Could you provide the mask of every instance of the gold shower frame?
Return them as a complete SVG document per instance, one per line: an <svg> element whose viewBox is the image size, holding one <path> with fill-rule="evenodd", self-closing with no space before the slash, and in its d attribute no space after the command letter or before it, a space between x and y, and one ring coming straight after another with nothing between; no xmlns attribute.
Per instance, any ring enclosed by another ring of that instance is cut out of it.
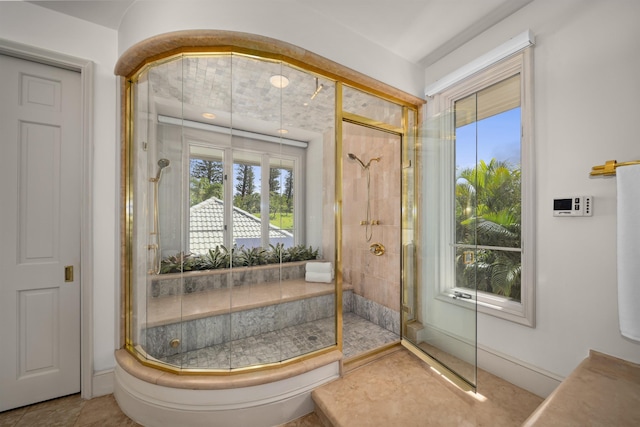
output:
<svg viewBox="0 0 640 427"><path fill-rule="evenodd" d="M182 56L199 56L231 53L259 58L263 60L280 61L289 65L336 82L335 139L336 143L335 174L336 184L342 182L342 122L346 121L402 135L402 158L407 159L405 138L411 134L415 143L420 110L425 101L313 53L287 43L266 37L229 31L207 30L190 30L163 34L143 41L129 48L120 58L115 68L115 74L120 76L121 100L121 213L120 217L121 229L121 312L120 347L125 349L143 365L181 375L231 375L283 367L337 350L342 351L342 189L340 185L335 186L335 222L336 284L335 288L336 326L336 345L280 362L226 370L176 368L146 359L135 349L132 337L133 302L131 294L133 235L133 194L132 175L133 105L132 88L142 73L151 67ZM403 107L402 129L367 118L342 112L342 92L343 84ZM409 129L407 118L411 111L414 115L414 129ZM402 262L401 277L405 277L404 266ZM403 185L403 201L406 196Z"/></svg>

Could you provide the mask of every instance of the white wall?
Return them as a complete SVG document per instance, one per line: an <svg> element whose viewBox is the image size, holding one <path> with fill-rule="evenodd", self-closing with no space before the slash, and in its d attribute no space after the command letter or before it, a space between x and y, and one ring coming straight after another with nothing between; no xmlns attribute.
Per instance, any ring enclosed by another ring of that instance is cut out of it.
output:
<svg viewBox="0 0 640 427"><path fill-rule="evenodd" d="M93 124L94 152L94 249L93 277L94 307L94 323L93 327L94 347L94 371L100 371L115 367L114 350L117 346L116 315L116 298L118 294L116 261L117 241L116 180L119 166L116 162L116 154L119 149L118 133L116 121L116 101L117 85L113 71L117 57L117 35L115 31L23 2L4 2L0 3L0 38L94 61L94 120Z"/></svg>
<svg viewBox="0 0 640 427"><path fill-rule="evenodd" d="M423 97L423 77L421 68L363 38L351 30L331 22L325 17L339 12L339 10L328 10L324 16L294 1L262 1L258 0L210 1L188 0L165 2L138 0L126 13L119 29L119 54L136 43L156 35L174 31L193 29L212 29L245 32L269 37L290 43L332 60L417 96Z"/></svg>
<svg viewBox="0 0 640 427"><path fill-rule="evenodd" d="M635 362L640 363L640 344L621 337L618 326L616 275L616 178L588 178L591 167L610 159L624 161L640 159L640 139L637 128L640 106L636 98L640 91L640 57L638 53L640 2L633 0L537 0L425 70L427 85L529 28L536 35L534 81L537 221L536 310L537 326L530 328L484 315L478 316L478 341L481 346L555 374L565 377L593 349ZM557 218L552 216L552 198L573 194L594 196L594 216L582 218Z"/></svg>

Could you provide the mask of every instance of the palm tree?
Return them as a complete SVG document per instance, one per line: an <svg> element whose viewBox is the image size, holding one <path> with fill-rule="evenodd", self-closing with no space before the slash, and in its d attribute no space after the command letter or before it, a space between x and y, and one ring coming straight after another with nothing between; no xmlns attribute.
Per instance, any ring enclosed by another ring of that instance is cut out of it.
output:
<svg viewBox="0 0 640 427"><path fill-rule="evenodd" d="M467 168L459 171L456 188L456 243L460 244L514 248L520 248L521 203L520 198L520 169L512 167L507 163L491 159L487 164L483 159L473 168ZM457 282L459 286L470 287L520 300L521 255L519 251L477 249L472 263L463 257L463 251L459 251L456 261Z"/></svg>

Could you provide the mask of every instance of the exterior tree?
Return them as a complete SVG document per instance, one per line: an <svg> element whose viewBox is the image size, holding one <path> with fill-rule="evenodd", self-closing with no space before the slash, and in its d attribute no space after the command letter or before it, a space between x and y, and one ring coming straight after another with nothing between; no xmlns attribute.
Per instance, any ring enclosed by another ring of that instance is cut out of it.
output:
<svg viewBox="0 0 640 427"><path fill-rule="evenodd" d="M521 203L520 193L520 170L494 158L488 163L482 160L473 168L464 169L459 172L456 188L456 241L460 244L499 247L494 249L476 249L473 262L468 262L462 249L458 251L456 272L458 286L468 287L510 297L520 300L521 253L516 251L500 250L499 248L520 248Z"/></svg>
<svg viewBox="0 0 640 427"><path fill-rule="evenodd" d="M237 163L236 181L237 183L235 188L236 192L234 196L234 206L253 214L260 213L260 194L255 192L255 175L253 166L248 164Z"/></svg>
<svg viewBox="0 0 640 427"><path fill-rule="evenodd" d="M223 198L223 167L222 162L199 159L192 159L190 163L190 205L192 206L212 197Z"/></svg>
<svg viewBox="0 0 640 427"><path fill-rule="evenodd" d="M293 210L293 175L291 170L286 170L287 174L285 178L285 187L283 195L286 201L286 212L290 214Z"/></svg>
<svg viewBox="0 0 640 427"><path fill-rule="evenodd" d="M242 197L252 194L255 190L255 177L252 165L246 164L238 164L237 172L236 177L237 182L236 187L236 194Z"/></svg>
<svg viewBox="0 0 640 427"><path fill-rule="evenodd" d="M270 168L269 187L270 194L275 194L279 193L280 189L280 181L281 169L275 168Z"/></svg>
<svg viewBox="0 0 640 427"><path fill-rule="evenodd" d="M190 164L191 170L191 176L197 178L206 178L209 183L216 183L223 184L223 164L219 161L213 161L201 159L192 159Z"/></svg>
<svg viewBox="0 0 640 427"><path fill-rule="evenodd" d="M207 178L203 177L199 179L191 176L190 181L190 206L193 206L212 197L223 199L223 188L222 184L217 182L213 183L210 183Z"/></svg>

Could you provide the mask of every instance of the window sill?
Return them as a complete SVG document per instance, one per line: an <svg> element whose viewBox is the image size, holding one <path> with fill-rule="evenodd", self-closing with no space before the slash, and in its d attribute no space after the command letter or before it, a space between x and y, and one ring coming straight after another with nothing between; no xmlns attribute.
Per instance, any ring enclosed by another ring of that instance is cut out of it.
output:
<svg viewBox="0 0 640 427"><path fill-rule="evenodd" d="M478 313L481 313L523 325L533 327L533 323L525 311L525 304L485 292L475 292L462 288L451 288L440 293L436 298L437 300L462 307L468 309L476 309ZM456 294L462 294L464 297L456 296ZM468 294L472 298L467 298Z"/></svg>

